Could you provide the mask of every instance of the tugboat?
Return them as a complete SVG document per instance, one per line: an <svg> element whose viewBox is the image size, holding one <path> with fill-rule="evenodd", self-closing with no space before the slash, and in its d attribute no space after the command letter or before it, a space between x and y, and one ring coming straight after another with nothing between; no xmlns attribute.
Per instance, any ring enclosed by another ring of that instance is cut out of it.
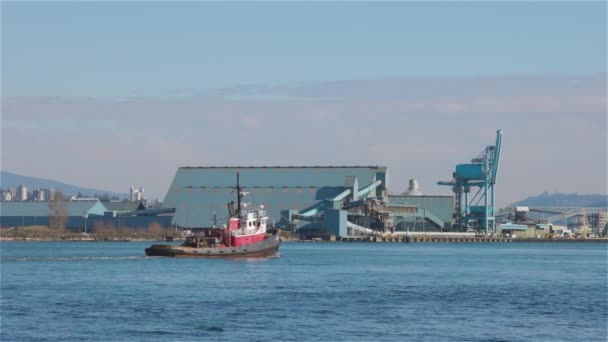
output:
<svg viewBox="0 0 608 342"><path fill-rule="evenodd" d="M241 198L248 194L240 191L239 176L237 172L237 210L234 209L234 202L228 203L228 210L231 217L228 222L228 226L220 229L214 228L206 229L202 235L194 235L187 237L185 242L181 245L153 245L145 249L146 256L183 257L221 258L234 257L267 257L275 255L281 242L279 233L277 229L267 229L268 221L264 207L254 208L249 203L242 203Z"/></svg>

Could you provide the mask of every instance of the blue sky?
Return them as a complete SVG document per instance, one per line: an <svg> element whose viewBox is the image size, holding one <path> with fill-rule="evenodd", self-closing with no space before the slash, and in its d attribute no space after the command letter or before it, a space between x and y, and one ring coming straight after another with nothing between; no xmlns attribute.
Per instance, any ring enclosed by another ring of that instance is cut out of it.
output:
<svg viewBox="0 0 608 342"><path fill-rule="evenodd" d="M2 2L2 33L2 170L123 192L131 185L144 185L150 196L162 198L177 167L187 165L389 165L392 190L402 192L410 178L418 178L425 194L449 193L449 189L434 186L437 180L448 180L456 163L466 162L494 140L495 129L504 128L505 136L497 198L501 206L544 191L606 193L606 79L607 65L606 2L465 2L343 3L63 2ZM261 132L236 141L231 132ZM585 177L580 177L581 164L585 166Z"/></svg>
<svg viewBox="0 0 608 342"><path fill-rule="evenodd" d="M244 84L288 84L296 82L401 77L437 77L500 74L592 73L606 70L606 3L505 2L357 3L237 3L102 2L98 3L76 2L18 3L2 2L2 32L3 96L163 96Z"/></svg>

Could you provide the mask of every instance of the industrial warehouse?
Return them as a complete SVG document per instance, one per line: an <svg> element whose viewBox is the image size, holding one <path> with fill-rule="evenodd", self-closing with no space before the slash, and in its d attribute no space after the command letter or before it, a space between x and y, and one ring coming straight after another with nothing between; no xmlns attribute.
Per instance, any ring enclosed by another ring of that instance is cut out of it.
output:
<svg viewBox="0 0 608 342"><path fill-rule="evenodd" d="M316 238L344 238L359 236L431 234L469 233L478 236L563 237L572 236L574 232L567 229L565 221L567 216L577 218L579 233L601 235L606 223L606 210L583 212L575 210L548 211L536 208L506 208L499 213L495 207L495 191L502 141L502 130L497 130L495 144L484 147L480 154L467 163L456 165L451 181L437 181L437 185L450 186L455 196L426 195L421 192L415 179L409 180L409 189L402 193L390 192L389 172L387 166L224 166L179 167L160 207L145 207L141 201L123 202L104 202L94 199L73 199L66 202L63 209L66 228L86 232L97 227L113 227L131 229L144 229L154 224L175 231L188 232L224 226L229 218L232 206L236 200L236 179L239 174L241 190L247 194L250 205L263 206L272 225L305 239ZM52 202L1 202L0 227L12 227L32 225L49 225L52 216L57 214ZM543 212L554 214L551 219L535 218L530 214ZM554 230L551 223L561 219L565 224ZM587 217L592 221L592 225L586 224Z"/></svg>
<svg viewBox="0 0 608 342"><path fill-rule="evenodd" d="M228 212L226 204L234 200L236 175L240 175L242 189L249 193L253 203L264 205L270 218L276 227L294 232L301 236L333 236L342 237L383 233L395 234L420 231L431 232L441 232L475 230L490 234L496 233L494 190L502 141L502 131L498 129L495 144L488 146L470 163L457 165L452 180L438 184L452 186L455 196L434 196L424 195L419 191L416 180L411 179L408 191L398 195L391 195L388 168L384 166L329 166L253 167L183 167L178 170L163 203L165 210L175 210L172 225L178 229L197 229L214 227L226 222Z"/></svg>
<svg viewBox="0 0 608 342"><path fill-rule="evenodd" d="M164 208L175 208L173 225L180 228L196 229L217 226L226 221L228 212L226 204L236 199L235 189L236 173L240 174L241 186L249 195L253 204L263 204L276 227L316 236L325 233L343 236L350 234L345 230L347 224L353 229L364 232L369 228L377 231L414 229L439 231L450 229L453 204L452 196L425 196L414 191L410 194L392 196L387 194L388 176L387 167L377 166L306 166L278 167L183 167L178 170L163 203ZM340 219L348 216L348 222ZM417 183L412 181L412 188Z"/></svg>
<svg viewBox="0 0 608 342"><path fill-rule="evenodd" d="M355 227L370 227L374 230L414 230L439 231L451 229L453 196L425 196L418 191L416 180L410 181L410 191L401 195L387 195L388 175L387 167L377 166L335 166L263 167L179 167L161 208L145 209L140 202L104 202L93 199L74 199L66 201L66 228L89 230L95 226L112 224L117 227L144 228L155 222L165 227L180 230L194 230L223 225L228 219L227 204L236 199L236 173L240 174L242 189L248 193L252 203L264 205L272 222L279 228L317 236L325 233L347 235L344 231L335 231L336 224L323 223L326 213L329 217L340 211L347 213ZM50 201L1 202L2 213L1 220L2 227L34 225L48 225L53 209Z"/></svg>

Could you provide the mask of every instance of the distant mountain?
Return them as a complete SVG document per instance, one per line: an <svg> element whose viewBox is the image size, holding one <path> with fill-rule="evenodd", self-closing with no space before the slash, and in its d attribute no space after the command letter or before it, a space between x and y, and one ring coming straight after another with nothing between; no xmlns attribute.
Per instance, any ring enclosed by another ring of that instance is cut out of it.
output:
<svg viewBox="0 0 608 342"><path fill-rule="evenodd" d="M586 195L574 193L570 194L562 194L560 193L550 194L546 192L537 196L529 197L523 200L512 204L514 206L529 206L534 207L538 206L553 207L608 207L608 195L592 194L594 195Z"/></svg>
<svg viewBox="0 0 608 342"><path fill-rule="evenodd" d="M107 193L110 196L117 196L120 198L128 198L128 194L124 193L118 193L110 191L98 189L85 188L48 179L25 176L5 171L0 171L0 188L4 189L15 188L21 185L25 185L30 192L33 190L38 189L51 188L60 191L69 196L74 196L80 193L85 196L93 196L97 194L101 196Z"/></svg>

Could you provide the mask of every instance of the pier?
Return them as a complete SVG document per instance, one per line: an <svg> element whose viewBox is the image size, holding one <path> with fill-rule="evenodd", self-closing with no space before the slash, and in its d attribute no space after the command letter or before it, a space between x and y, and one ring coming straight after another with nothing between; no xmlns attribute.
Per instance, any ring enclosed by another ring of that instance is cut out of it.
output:
<svg viewBox="0 0 608 342"><path fill-rule="evenodd" d="M501 236L477 236L467 233L429 233L418 232L411 234L393 234L360 236L352 236L340 237L332 236L328 239L315 239L309 241L342 242L354 242L391 243L509 243L513 242L520 243L532 243L536 242L547 243L608 243L608 238L537 238L513 238Z"/></svg>
<svg viewBox="0 0 608 342"><path fill-rule="evenodd" d="M372 242L381 243L379 242L388 243L509 243L513 241L513 239L501 237L462 237L440 236L415 236L397 235L395 236L358 236L336 237L336 239L331 241L352 242Z"/></svg>

